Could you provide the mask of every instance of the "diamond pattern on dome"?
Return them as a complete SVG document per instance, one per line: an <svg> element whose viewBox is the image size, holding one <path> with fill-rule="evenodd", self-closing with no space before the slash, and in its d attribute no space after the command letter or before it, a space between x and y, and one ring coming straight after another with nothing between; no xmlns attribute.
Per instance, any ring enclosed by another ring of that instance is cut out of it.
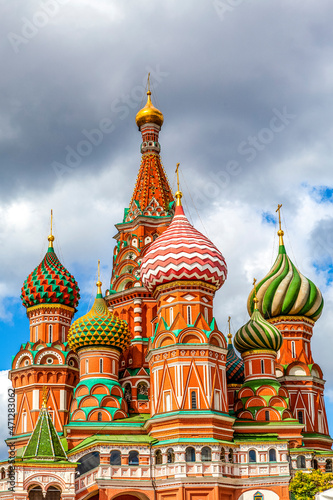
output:
<svg viewBox="0 0 333 500"><path fill-rule="evenodd" d="M94 346L106 346L113 347L121 351L125 350L130 344L130 335L127 322L116 317L109 311L104 300L101 296L97 296L93 306L89 313L78 319L71 325L68 336L68 342L70 347L75 350L83 347Z"/></svg>
<svg viewBox="0 0 333 500"><path fill-rule="evenodd" d="M80 297L79 292L79 288L74 278L60 262L52 247L50 247L41 263L35 269L27 278L23 284L21 297L23 305L27 308L43 303L48 304L53 303L66 305L70 307L76 308Z"/></svg>

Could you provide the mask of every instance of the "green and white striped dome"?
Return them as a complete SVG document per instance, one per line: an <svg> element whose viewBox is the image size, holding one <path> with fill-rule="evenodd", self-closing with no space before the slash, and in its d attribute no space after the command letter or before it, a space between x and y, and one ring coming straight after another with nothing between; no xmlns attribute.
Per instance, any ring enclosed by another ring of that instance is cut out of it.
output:
<svg viewBox="0 0 333 500"><path fill-rule="evenodd" d="M250 350L265 349L276 351L280 350L283 340L283 338L279 330L264 319L258 309L255 308L249 321L237 331L234 340L234 344L237 350L242 353Z"/></svg>
<svg viewBox="0 0 333 500"><path fill-rule="evenodd" d="M301 274L291 261L286 252L284 245L280 244L277 258L270 272L256 286L258 302L258 308L264 318L268 319L279 316L305 316L315 321L320 317L323 307L323 298L320 290L316 287L312 281ZM250 315L254 310L254 288L249 295L247 307Z"/></svg>

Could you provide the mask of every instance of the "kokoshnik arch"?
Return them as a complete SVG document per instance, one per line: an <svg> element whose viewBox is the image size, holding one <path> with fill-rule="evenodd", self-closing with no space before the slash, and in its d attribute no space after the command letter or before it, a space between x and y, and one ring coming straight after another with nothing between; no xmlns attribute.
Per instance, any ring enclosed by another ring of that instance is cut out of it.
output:
<svg viewBox="0 0 333 500"><path fill-rule="evenodd" d="M295 471L317 469L331 471L333 457L323 398L324 382L320 366L312 359L311 346L313 329L322 312L323 300L320 290L296 268L286 252L280 222L278 255L272 269L253 287L248 300L249 321L237 331L233 344L230 329L227 337L220 331L214 317L213 298L227 278L227 264L219 249L189 223L183 208L179 186L174 198L161 161L159 135L165 117L152 103L148 85L147 104L137 113L136 122L142 135L141 162L132 198L117 229L111 282L104 294L98 278L96 299L89 313L72 322L80 298L78 284L60 262L54 250L54 237L51 231L47 253L42 261L23 283L21 298L30 322L30 335L14 358L9 375L16 393L15 433L10 441L16 450L14 492L8 482L9 462L1 463L0 500L98 500L184 500L261 500L289 499L288 484Z"/></svg>

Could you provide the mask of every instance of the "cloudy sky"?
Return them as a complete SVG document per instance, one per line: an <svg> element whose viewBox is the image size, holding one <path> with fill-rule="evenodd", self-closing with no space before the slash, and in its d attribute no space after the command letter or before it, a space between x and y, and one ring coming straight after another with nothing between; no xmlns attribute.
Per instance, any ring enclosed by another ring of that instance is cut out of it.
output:
<svg viewBox="0 0 333 500"><path fill-rule="evenodd" d="M1 254L0 295L0 325L2 352L0 368L1 434L6 435L6 371L10 367L11 357L28 338L28 322L19 299L22 282L40 261L46 252L50 208L54 210L56 251L62 262L75 275L82 291L79 315L87 312L93 295L97 260L101 259L103 281L106 287L111 275L114 225L122 220L123 210L129 204L140 162L140 137L135 124L135 114L145 103L146 73L151 72L154 103L164 112L165 120L160 136L163 162L171 183L175 188L175 164L181 162L181 179L186 211L193 224L212 239L226 257L229 270L228 280L215 299L215 315L221 330L226 330L227 317L231 314L234 333L247 319L246 302L253 278L260 279L269 271L277 253L276 221L275 212L278 202L283 204L283 225L288 254L300 270L320 287L325 299L324 311L315 328L312 345L315 361L321 365L326 381L326 406L333 427L333 337L331 332L333 321L333 186L332 169L333 147L333 34L332 30L333 4L328 0L283 0L272 2L249 0L118 1L112 0L1 0L0 85L0 234Z"/></svg>

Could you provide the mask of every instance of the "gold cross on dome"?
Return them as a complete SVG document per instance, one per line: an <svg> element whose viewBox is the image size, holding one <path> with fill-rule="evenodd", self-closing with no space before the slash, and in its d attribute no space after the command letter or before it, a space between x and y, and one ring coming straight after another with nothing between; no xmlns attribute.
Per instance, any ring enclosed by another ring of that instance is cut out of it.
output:
<svg viewBox="0 0 333 500"><path fill-rule="evenodd" d="M278 206L276 210L277 213L278 211L279 223L279 230L281 230L281 216L280 212L282 205L283 204L278 204Z"/></svg>

